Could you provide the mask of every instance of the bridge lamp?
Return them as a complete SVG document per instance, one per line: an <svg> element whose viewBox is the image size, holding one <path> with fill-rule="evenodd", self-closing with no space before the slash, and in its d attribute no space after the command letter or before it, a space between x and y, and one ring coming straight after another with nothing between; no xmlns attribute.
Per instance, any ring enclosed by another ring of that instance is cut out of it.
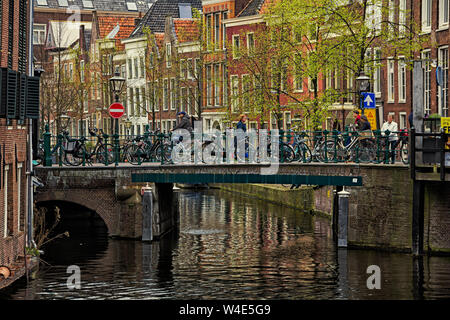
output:
<svg viewBox="0 0 450 320"><path fill-rule="evenodd" d="M65 114L63 114L58 118L60 118L61 124L62 127L66 129L67 129L68 126L71 119L71 117Z"/></svg>
<svg viewBox="0 0 450 320"><path fill-rule="evenodd" d="M364 114L364 104L360 101L362 101L362 93L364 92L368 92L370 88L370 78L363 72L362 71L356 79L356 83L359 93L360 106L362 111L362 114Z"/></svg>
<svg viewBox="0 0 450 320"><path fill-rule="evenodd" d="M121 92L125 83L126 79L122 77L120 77L120 73L116 72L114 76L113 77L109 79L111 86L112 91L115 97L115 102L119 102L119 95Z"/></svg>

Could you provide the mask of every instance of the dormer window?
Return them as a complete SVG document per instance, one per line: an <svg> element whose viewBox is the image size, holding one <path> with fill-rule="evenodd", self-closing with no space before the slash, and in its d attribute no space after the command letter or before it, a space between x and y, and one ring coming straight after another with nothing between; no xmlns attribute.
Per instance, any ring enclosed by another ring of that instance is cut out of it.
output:
<svg viewBox="0 0 450 320"><path fill-rule="evenodd" d="M47 0L37 0L37 5L40 6L46 6L48 5Z"/></svg>
<svg viewBox="0 0 450 320"><path fill-rule="evenodd" d="M135 2L126 2L127 8L130 11L137 11L137 6Z"/></svg>
<svg viewBox="0 0 450 320"><path fill-rule="evenodd" d="M86 8L94 8L93 3L91 0L83 0L82 3L83 3L83 7Z"/></svg>
<svg viewBox="0 0 450 320"><path fill-rule="evenodd" d="M58 0L58 5L61 7L68 7L68 0Z"/></svg>

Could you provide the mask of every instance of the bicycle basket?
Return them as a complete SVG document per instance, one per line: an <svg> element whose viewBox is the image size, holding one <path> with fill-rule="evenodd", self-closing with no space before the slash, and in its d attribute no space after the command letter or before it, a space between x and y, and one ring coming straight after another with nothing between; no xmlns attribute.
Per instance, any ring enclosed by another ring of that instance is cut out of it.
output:
<svg viewBox="0 0 450 320"><path fill-rule="evenodd" d="M78 150L81 144L79 141L69 141L67 142L66 142L64 147L65 151L66 152L72 154Z"/></svg>

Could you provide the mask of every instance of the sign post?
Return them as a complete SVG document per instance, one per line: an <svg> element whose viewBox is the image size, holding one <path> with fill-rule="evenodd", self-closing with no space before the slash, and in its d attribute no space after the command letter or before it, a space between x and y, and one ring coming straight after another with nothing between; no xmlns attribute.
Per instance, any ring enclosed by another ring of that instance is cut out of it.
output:
<svg viewBox="0 0 450 320"><path fill-rule="evenodd" d="M114 145L115 151L115 164L117 167L119 160L119 126L118 119L122 117L124 114L124 106L121 104L116 102L116 103L111 104L111 105L108 110L111 117L115 119L115 124L114 122L115 130L115 141Z"/></svg>

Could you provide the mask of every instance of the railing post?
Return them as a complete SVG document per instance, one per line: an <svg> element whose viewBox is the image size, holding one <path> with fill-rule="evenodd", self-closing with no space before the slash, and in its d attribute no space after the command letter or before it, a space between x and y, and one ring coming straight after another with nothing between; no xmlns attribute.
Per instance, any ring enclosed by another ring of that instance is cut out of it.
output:
<svg viewBox="0 0 450 320"><path fill-rule="evenodd" d="M380 148L381 142L380 144L381 138L381 131L379 130L375 130L376 141L377 145L377 150L375 163L380 163L380 156L381 152Z"/></svg>
<svg viewBox="0 0 450 320"><path fill-rule="evenodd" d="M410 159L410 163L411 179L414 180L415 180L415 176L416 168L415 170L416 162L416 131L414 127L413 126L410 130L410 138L409 136L410 142L409 141L410 149L410 155L409 153Z"/></svg>
<svg viewBox="0 0 450 320"><path fill-rule="evenodd" d="M62 134L58 134L57 137L57 142L59 146L58 163L60 167L62 166L63 148L63 136Z"/></svg>
<svg viewBox="0 0 450 320"><path fill-rule="evenodd" d="M328 131L326 130L323 131L324 137L324 147L325 151L324 162L327 163L328 163L328 150L327 141L328 143L327 137Z"/></svg>
<svg viewBox="0 0 450 320"><path fill-rule="evenodd" d="M161 132L158 136L160 141L160 149L161 165L165 164L164 163L164 149L163 151L164 146L163 142L164 133Z"/></svg>
<svg viewBox="0 0 450 320"><path fill-rule="evenodd" d="M47 167L52 165L51 145L51 134L49 131L49 126L47 123L45 126L45 133L43 134L44 146L44 161L43 165Z"/></svg>
<svg viewBox="0 0 450 320"><path fill-rule="evenodd" d="M105 133L104 134L105 145L104 149L105 165L107 166L109 165L108 158L108 141L109 135Z"/></svg>
<svg viewBox="0 0 450 320"><path fill-rule="evenodd" d="M334 163L337 163L338 162L337 153L337 142L338 132L337 130L333 130L332 132L334 141L334 160L333 158Z"/></svg>
<svg viewBox="0 0 450 320"><path fill-rule="evenodd" d="M385 133L385 150L385 155L384 164L388 164L389 163L390 155L391 150L390 149L389 137L391 132L388 130L386 130Z"/></svg>
<svg viewBox="0 0 450 320"><path fill-rule="evenodd" d="M114 146L115 162L115 166L118 166L120 157L120 149L119 134L116 132L114 135Z"/></svg>

